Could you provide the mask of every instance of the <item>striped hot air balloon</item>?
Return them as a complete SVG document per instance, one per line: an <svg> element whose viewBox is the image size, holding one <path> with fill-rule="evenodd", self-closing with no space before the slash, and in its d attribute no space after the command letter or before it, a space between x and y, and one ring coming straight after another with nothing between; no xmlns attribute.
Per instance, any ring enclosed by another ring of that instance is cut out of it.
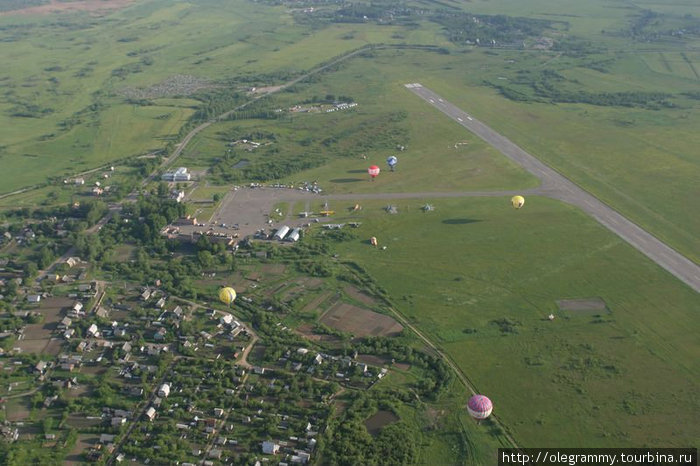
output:
<svg viewBox="0 0 700 466"><path fill-rule="evenodd" d="M219 292L219 299L224 303L228 305L232 304L236 298L236 293L234 289L230 287L223 287Z"/></svg>
<svg viewBox="0 0 700 466"><path fill-rule="evenodd" d="M483 395L478 394L471 397L468 402L467 408L469 413L473 418L477 420L481 420L485 419L489 417L492 411L493 407L491 400L487 397Z"/></svg>

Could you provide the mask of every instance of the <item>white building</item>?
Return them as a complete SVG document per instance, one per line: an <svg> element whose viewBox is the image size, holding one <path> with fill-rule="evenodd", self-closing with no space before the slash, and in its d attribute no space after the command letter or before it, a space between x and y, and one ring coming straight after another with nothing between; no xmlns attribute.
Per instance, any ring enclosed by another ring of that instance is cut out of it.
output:
<svg viewBox="0 0 700 466"><path fill-rule="evenodd" d="M221 324L226 325L231 325L233 322L233 316L229 314L226 314L220 318L220 320Z"/></svg>
<svg viewBox="0 0 700 466"><path fill-rule="evenodd" d="M159 397L164 398L168 397L168 396L170 392L170 387L167 383L163 383L165 384L162 384L158 391L158 395Z"/></svg>
<svg viewBox="0 0 700 466"><path fill-rule="evenodd" d="M275 442L264 441L262 444L262 452L265 454L277 454L280 448L278 444L274 443Z"/></svg>
<svg viewBox="0 0 700 466"><path fill-rule="evenodd" d="M283 226L279 228L273 237L275 239L282 240L287 234L290 230L289 226L284 225Z"/></svg>
<svg viewBox="0 0 700 466"><path fill-rule="evenodd" d="M156 412L155 408L151 406L146 410L145 415L149 420L150 421L151 421L155 418Z"/></svg>
<svg viewBox="0 0 700 466"><path fill-rule="evenodd" d="M161 179L164 181L169 181L173 182L182 181L191 181L191 175L188 171L186 167L180 167L173 172L167 172L162 175Z"/></svg>
<svg viewBox="0 0 700 466"><path fill-rule="evenodd" d="M300 228L296 228L291 231L291 233L286 237L287 241L294 242L298 241L298 240L300 236L301 229Z"/></svg>
<svg viewBox="0 0 700 466"><path fill-rule="evenodd" d="M88 336L91 336L96 337L99 335L99 331L97 326L95 324L91 324L87 331Z"/></svg>

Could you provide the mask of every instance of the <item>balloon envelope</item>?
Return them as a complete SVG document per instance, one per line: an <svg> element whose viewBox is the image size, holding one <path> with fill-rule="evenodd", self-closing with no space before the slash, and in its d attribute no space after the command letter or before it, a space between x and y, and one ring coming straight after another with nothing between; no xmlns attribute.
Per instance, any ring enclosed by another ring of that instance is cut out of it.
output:
<svg viewBox="0 0 700 466"><path fill-rule="evenodd" d="M378 166L374 165L373 165L368 168L368 172L372 177L376 177L380 172L380 168Z"/></svg>
<svg viewBox="0 0 700 466"><path fill-rule="evenodd" d="M479 420L485 419L489 417L492 411L493 407L491 400L487 397L483 395L474 395L469 399L467 407L469 414L474 418Z"/></svg>
<svg viewBox="0 0 700 466"><path fill-rule="evenodd" d="M517 209L519 209L523 206L525 201L524 197L520 196L521 195L517 195L512 197L511 202L513 207Z"/></svg>
<svg viewBox="0 0 700 466"><path fill-rule="evenodd" d="M395 166L397 164L398 160L396 156L391 156L387 158L387 164L391 167Z"/></svg>
<svg viewBox="0 0 700 466"><path fill-rule="evenodd" d="M236 298L236 293L234 289L230 287L224 287L226 288L222 288L219 292L219 299L224 303L228 305L230 305Z"/></svg>

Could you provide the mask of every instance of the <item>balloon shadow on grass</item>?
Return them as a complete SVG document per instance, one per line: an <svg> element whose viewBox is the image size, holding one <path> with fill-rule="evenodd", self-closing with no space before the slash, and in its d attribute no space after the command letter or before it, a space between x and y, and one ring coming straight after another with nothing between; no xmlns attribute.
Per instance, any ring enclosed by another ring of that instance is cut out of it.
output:
<svg viewBox="0 0 700 466"><path fill-rule="evenodd" d="M348 183L364 181L364 179L356 178L339 178L335 179L331 179L330 182L335 183Z"/></svg>
<svg viewBox="0 0 700 466"><path fill-rule="evenodd" d="M367 173L367 169L357 169L355 170L348 170L347 173Z"/></svg>
<svg viewBox="0 0 700 466"><path fill-rule="evenodd" d="M454 219L446 219L442 221L443 224L454 225L459 225L473 223L479 222L483 221L478 219L460 218L456 218Z"/></svg>

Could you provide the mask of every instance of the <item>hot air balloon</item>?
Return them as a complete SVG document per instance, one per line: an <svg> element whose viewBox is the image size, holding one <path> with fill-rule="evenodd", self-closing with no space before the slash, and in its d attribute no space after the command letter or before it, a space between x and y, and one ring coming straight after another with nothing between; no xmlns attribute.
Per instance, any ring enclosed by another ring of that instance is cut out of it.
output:
<svg viewBox="0 0 700 466"><path fill-rule="evenodd" d="M230 287L223 287L219 292L219 299L224 303L230 306L236 298L236 293L234 289Z"/></svg>
<svg viewBox="0 0 700 466"><path fill-rule="evenodd" d="M376 247L378 245L376 237L371 237L370 239L370 243L371 245Z"/></svg>
<svg viewBox="0 0 700 466"><path fill-rule="evenodd" d="M525 201L524 197L520 196L521 195L517 195L512 197L511 201L512 205L515 209L519 209L524 205Z"/></svg>
<svg viewBox="0 0 700 466"><path fill-rule="evenodd" d="M485 419L489 417L492 411L493 407L491 400L486 396L477 394L471 397L468 402L467 408L470 415L471 416L478 421Z"/></svg>
<svg viewBox="0 0 700 466"><path fill-rule="evenodd" d="M387 158L387 163L391 171L394 171L396 165L398 161L397 157L392 155Z"/></svg>
<svg viewBox="0 0 700 466"><path fill-rule="evenodd" d="M368 168L368 172L371 177L372 182L380 172L380 168L378 166L374 165L373 165Z"/></svg>

